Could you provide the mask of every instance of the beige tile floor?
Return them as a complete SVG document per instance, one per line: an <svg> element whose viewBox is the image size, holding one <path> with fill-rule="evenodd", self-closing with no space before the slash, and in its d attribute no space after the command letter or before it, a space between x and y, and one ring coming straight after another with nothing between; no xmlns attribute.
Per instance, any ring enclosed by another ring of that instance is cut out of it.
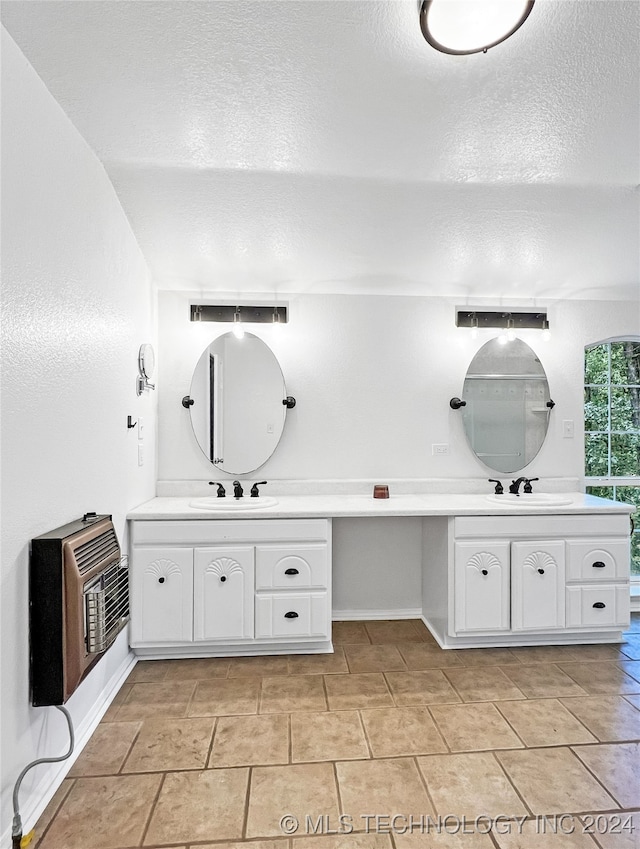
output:
<svg viewBox="0 0 640 849"><path fill-rule="evenodd" d="M638 849L640 845L640 614L636 614L622 645L441 651L420 621L335 623L333 655L139 662L36 827L37 849L170 849L535 849ZM299 827L288 837L280 820L286 815Z"/></svg>

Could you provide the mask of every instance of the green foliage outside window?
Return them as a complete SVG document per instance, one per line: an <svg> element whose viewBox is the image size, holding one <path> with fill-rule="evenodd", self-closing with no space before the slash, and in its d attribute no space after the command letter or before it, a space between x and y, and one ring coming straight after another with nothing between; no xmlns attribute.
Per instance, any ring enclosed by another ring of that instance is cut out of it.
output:
<svg viewBox="0 0 640 849"><path fill-rule="evenodd" d="M632 574L640 577L640 479L637 486L615 484L615 478L640 477L640 343L628 341L601 344L585 351L585 473L587 477L612 478L611 485L587 486L588 493L637 505L632 518L636 528L631 539Z"/></svg>

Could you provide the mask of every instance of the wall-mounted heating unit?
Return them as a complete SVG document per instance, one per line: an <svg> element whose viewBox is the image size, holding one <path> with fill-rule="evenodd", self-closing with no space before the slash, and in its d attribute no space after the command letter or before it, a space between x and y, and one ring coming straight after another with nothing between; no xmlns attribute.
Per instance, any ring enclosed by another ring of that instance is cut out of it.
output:
<svg viewBox="0 0 640 849"><path fill-rule="evenodd" d="M84 517L33 539L31 545L30 568L30 649L32 702L33 706L60 705L67 701L89 670L105 652L129 620L128 570L126 560L122 558L120 548L111 516L88 513Z"/></svg>

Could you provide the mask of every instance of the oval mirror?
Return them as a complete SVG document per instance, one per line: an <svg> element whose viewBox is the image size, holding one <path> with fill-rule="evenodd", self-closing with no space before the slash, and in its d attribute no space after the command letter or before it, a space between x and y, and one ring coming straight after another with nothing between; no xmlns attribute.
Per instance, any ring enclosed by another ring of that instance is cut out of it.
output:
<svg viewBox="0 0 640 849"><path fill-rule="evenodd" d="M261 339L247 332L240 340L232 333L226 333L213 341L202 354L195 368L190 389L190 417L196 439L208 460L227 473L240 474L254 471L267 461L277 446L283 431L286 409L283 401L286 397L284 379L279 363L271 350Z"/></svg>
<svg viewBox="0 0 640 849"><path fill-rule="evenodd" d="M550 410L554 403L550 401L548 382L542 364L532 349L519 338L502 345L496 337L481 347L471 362L464 381L463 398L467 405L462 408L465 433L471 448L479 459L489 468L498 472L515 472L529 464L538 453L546 436Z"/></svg>

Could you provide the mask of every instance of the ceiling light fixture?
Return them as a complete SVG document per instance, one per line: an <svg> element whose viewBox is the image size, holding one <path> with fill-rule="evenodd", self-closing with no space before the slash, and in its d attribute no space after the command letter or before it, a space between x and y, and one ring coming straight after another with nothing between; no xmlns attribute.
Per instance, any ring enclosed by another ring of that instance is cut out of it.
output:
<svg viewBox="0 0 640 849"><path fill-rule="evenodd" d="M485 310L471 307L456 307L456 327L471 328L472 339L478 329L493 328L499 328L505 330L505 339L508 332L515 337L516 332L522 330L542 330L544 334L550 334L549 323L546 307L539 308L535 311L520 310L517 306L507 310L498 308Z"/></svg>
<svg viewBox="0 0 640 849"><path fill-rule="evenodd" d="M242 325L239 307L236 307L233 320L233 332L234 336L238 339L242 339L244 336L244 329Z"/></svg>
<svg viewBox="0 0 640 849"><path fill-rule="evenodd" d="M545 315L542 324L542 341L546 342L550 341L551 337L551 333L548 320Z"/></svg>
<svg viewBox="0 0 640 849"><path fill-rule="evenodd" d="M423 0L420 9L420 25L424 36L428 43L439 51L454 55L464 55L487 51L508 38L516 32L528 17L534 5L534 0Z"/></svg>
<svg viewBox="0 0 640 849"><path fill-rule="evenodd" d="M277 324L282 325L288 323L288 308L287 304L274 305L270 304L252 305L243 304L237 305L232 303L222 304L206 304L190 303L190 320L206 322L236 322L235 314L241 312L241 320L243 324Z"/></svg>

